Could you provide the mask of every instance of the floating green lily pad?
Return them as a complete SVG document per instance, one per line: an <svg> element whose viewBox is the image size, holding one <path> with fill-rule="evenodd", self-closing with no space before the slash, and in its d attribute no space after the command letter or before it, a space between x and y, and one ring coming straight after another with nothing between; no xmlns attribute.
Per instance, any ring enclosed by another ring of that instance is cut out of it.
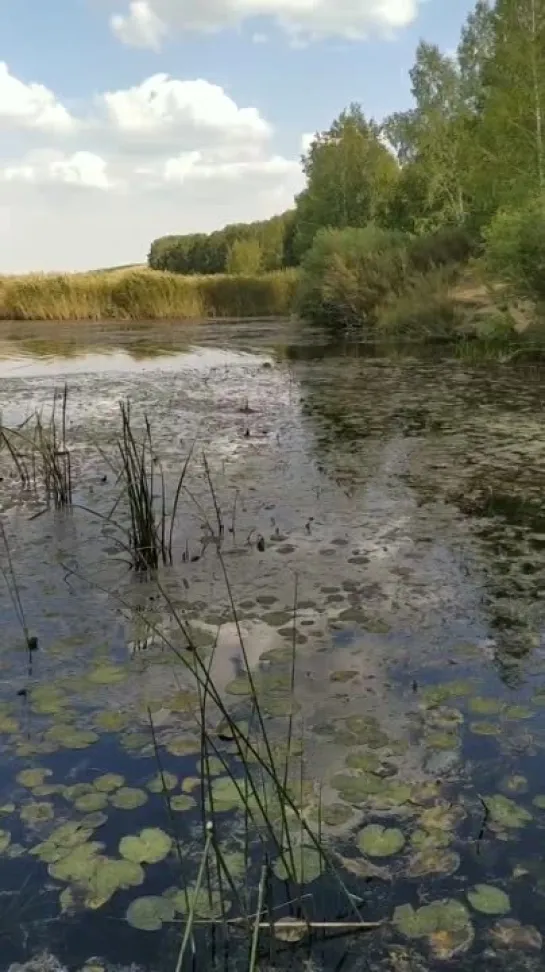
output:
<svg viewBox="0 0 545 972"><path fill-rule="evenodd" d="M165 742L165 749L172 755L179 757L195 754L200 751L200 744L198 740L193 737L178 737L176 738L171 738Z"/></svg>
<svg viewBox="0 0 545 972"><path fill-rule="evenodd" d="M136 863L156 863L167 857L172 845L172 840L165 832L158 828L146 828L136 835L129 835L122 838L119 845L119 849L121 856Z"/></svg>
<svg viewBox="0 0 545 972"><path fill-rule="evenodd" d="M119 809L135 809L145 804L148 798L146 792L140 789L127 787L121 787L110 796L110 801L113 806Z"/></svg>
<svg viewBox="0 0 545 972"><path fill-rule="evenodd" d="M106 793L96 792L93 792L84 794L76 799L74 805L80 812L87 813L103 810L108 805L108 798Z"/></svg>
<svg viewBox="0 0 545 972"><path fill-rule="evenodd" d="M126 920L133 927L139 930L150 931L156 931L160 930L164 922L169 922L174 919L175 909L172 901L163 896L146 896L137 899L130 904L126 913Z"/></svg>
<svg viewBox="0 0 545 972"><path fill-rule="evenodd" d="M533 805L540 809L545 810L545 795L536 795L532 801Z"/></svg>
<svg viewBox="0 0 545 972"><path fill-rule="evenodd" d="M466 893L470 903L474 909L482 913L490 915L502 915L508 913L511 908L510 900L507 894L499 888L489 885L483 884L479 884Z"/></svg>
<svg viewBox="0 0 545 972"><path fill-rule="evenodd" d="M425 830L432 831L436 830L449 831L453 831L456 827L465 817L465 811L462 806L445 803L439 803L434 806L424 809L420 816L420 825Z"/></svg>
<svg viewBox="0 0 545 972"><path fill-rule="evenodd" d="M448 732L434 732L427 735L424 740L426 748L430 750L449 751L456 750L460 744L460 740L459 736Z"/></svg>
<svg viewBox="0 0 545 972"><path fill-rule="evenodd" d="M467 909L462 903L453 899L443 899L417 909L408 904L397 907L394 912L393 923L400 933L410 938L427 938L433 954L438 958L446 960L469 949L474 939L474 932Z"/></svg>
<svg viewBox="0 0 545 972"><path fill-rule="evenodd" d="M197 764L197 772L203 776L215 776L220 775L225 772L225 767L222 761L217 757L211 756L206 760L199 760Z"/></svg>
<svg viewBox="0 0 545 972"><path fill-rule="evenodd" d="M173 774L169 772L163 772L162 774L158 774L147 783L147 789L153 793L161 793L165 790L170 791L176 788L178 781L177 777Z"/></svg>
<svg viewBox="0 0 545 972"><path fill-rule="evenodd" d="M323 825L334 827L342 826L350 820L354 815L352 808L340 803L335 803L331 804L325 804L318 808L314 808L309 817L315 822L321 821Z"/></svg>
<svg viewBox="0 0 545 972"><path fill-rule="evenodd" d="M469 727L470 731L474 734L485 736L497 736L501 734L501 727L499 724L486 721L475 721L470 723Z"/></svg>
<svg viewBox="0 0 545 972"><path fill-rule="evenodd" d="M4 853L10 844L11 842L11 835L8 831L4 830L0 830L0 853Z"/></svg>
<svg viewBox="0 0 545 972"><path fill-rule="evenodd" d="M490 697L483 697L477 696L468 700L468 707L469 711L476 715L497 715L503 710L504 704L498 699Z"/></svg>
<svg viewBox="0 0 545 972"><path fill-rule="evenodd" d="M129 724L130 720L129 714L121 711L111 710L113 711L106 710L96 714L94 718L94 723L97 728L106 732L118 732L124 729Z"/></svg>
<svg viewBox="0 0 545 972"><path fill-rule="evenodd" d="M360 770L369 773L375 773L382 767L382 762L375 752L369 752L366 750L355 750L348 753L345 761L348 768Z"/></svg>
<svg viewBox="0 0 545 972"><path fill-rule="evenodd" d="M178 794L170 798L170 806L173 811L180 812L186 811L196 806L196 801L191 797L185 794Z"/></svg>
<svg viewBox="0 0 545 972"><path fill-rule="evenodd" d="M86 814L82 819L81 822L82 827L91 830L98 829L106 823L108 819L107 814L99 811Z"/></svg>
<svg viewBox="0 0 545 972"><path fill-rule="evenodd" d="M47 784L46 783L33 787L31 791L34 797L45 797L55 795L64 795L65 787L61 784Z"/></svg>
<svg viewBox="0 0 545 972"><path fill-rule="evenodd" d="M302 885L311 883L321 875L326 867L321 854L315 847L303 845L293 846L293 862L288 850L285 851L284 860L278 859L274 866L274 871L277 877L282 880L292 880Z"/></svg>
<svg viewBox="0 0 545 972"><path fill-rule="evenodd" d="M527 706L521 705L513 705L506 708L504 714L506 719L514 721L517 720L527 720L533 718L535 712Z"/></svg>
<svg viewBox="0 0 545 972"><path fill-rule="evenodd" d="M171 902L176 912L185 915L192 909L196 918L203 920L216 919L229 912L232 903L224 896L223 902L219 892L212 890L210 895L207 888L201 888L197 893L194 887L188 887L186 891L175 888L165 892L164 897Z"/></svg>
<svg viewBox="0 0 545 972"><path fill-rule="evenodd" d="M447 847L453 839L454 834L450 831L433 828L428 831L420 829L415 830L411 836L411 846L417 850L422 851Z"/></svg>
<svg viewBox="0 0 545 972"><path fill-rule="evenodd" d="M96 857L104 847L103 843L89 841L74 848L55 861L49 864L48 871L52 877L77 884L87 884L96 869Z"/></svg>
<svg viewBox="0 0 545 972"><path fill-rule="evenodd" d="M46 738L67 749L83 749L89 747L99 740L99 736L91 730L87 730L79 729L73 725L58 724L50 729L46 732Z"/></svg>
<svg viewBox="0 0 545 972"><path fill-rule="evenodd" d="M93 787L100 792L108 794L122 787L125 781L122 775L114 773L108 773L96 778L93 782Z"/></svg>
<svg viewBox="0 0 545 972"><path fill-rule="evenodd" d="M484 802L490 816L490 820L500 828L519 828L523 826L532 819L532 815L525 809L512 800L500 794L492 796L485 797Z"/></svg>
<svg viewBox="0 0 545 972"><path fill-rule="evenodd" d="M24 805L20 814L22 820L32 825L36 825L54 819L54 809L52 804L45 802L35 802Z"/></svg>
<svg viewBox="0 0 545 972"><path fill-rule="evenodd" d="M44 768L35 768L23 770L17 774L16 781L26 788L30 789L42 785L47 777L52 776L52 770Z"/></svg>
<svg viewBox="0 0 545 972"><path fill-rule="evenodd" d="M104 664L98 666L90 671L87 676L88 681L92 684L97 685L110 685L117 684L123 681L127 678L127 671L124 667L112 664Z"/></svg>
<svg viewBox="0 0 545 972"><path fill-rule="evenodd" d="M358 844L363 853L371 857L384 857L393 855L399 852L403 847L405 843L405 839L402 831L396 828L388 828L378 824L370 824L363 829L358 838Z"/></svg>

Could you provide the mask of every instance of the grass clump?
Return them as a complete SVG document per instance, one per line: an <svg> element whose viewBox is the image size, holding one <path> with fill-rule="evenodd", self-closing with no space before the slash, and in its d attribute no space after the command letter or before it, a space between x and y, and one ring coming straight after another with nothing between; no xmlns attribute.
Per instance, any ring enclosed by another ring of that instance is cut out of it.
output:
<svg viewBox="0 0 545 972"><path fill-rule="evenodd" d="M177 319L198 320L204 318L278 316L288 316L293 309L297 272L289 270L260 274L214 275L190 276L141 268L65 275L35 274L0 279L0 318L7 320L126 320Z"/></svg>

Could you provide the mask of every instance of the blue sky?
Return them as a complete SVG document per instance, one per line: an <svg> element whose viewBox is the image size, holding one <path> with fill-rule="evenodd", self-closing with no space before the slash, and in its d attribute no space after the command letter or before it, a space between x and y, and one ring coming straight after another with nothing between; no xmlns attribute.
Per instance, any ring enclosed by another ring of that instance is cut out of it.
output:
<svg viewBox="0 0 545 972"><path fill-rule="evenodd" d="M468 0L260 0L131 0L10 0L0 5L1 59L6 63L0 77L0 273L37 269L74 269L144 260L151 239L163 233L207 230L231 220L261 218L287 207L302 184L298 163L302 135L326 126L352 99L361 103L366 113L377 118L410 105L409 71L421 36L447 50L456 46L462 22L474 4Z"/></svg>

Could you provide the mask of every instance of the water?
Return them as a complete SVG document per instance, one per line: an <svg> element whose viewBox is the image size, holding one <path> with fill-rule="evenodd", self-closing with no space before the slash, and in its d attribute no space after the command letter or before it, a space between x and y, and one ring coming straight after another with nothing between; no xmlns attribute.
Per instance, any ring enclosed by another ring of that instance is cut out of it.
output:
<svg viewBox="0 0 545 972"><path fill-rule="evenodd" d="M277 945L272 960L266 935L262 968L361 968L407 970L442 967L452 954L464 969L541 968L545 873L543 856L545 704L543 617L545 440L541 373L511 366L468 367L443 355L380 354L356 343L333 347L320 332L261 322L199 326L3 325L0 335L0 405L4 425L13 429L40 407L47 417L55 388L69 384L67 439L74 483L74 509L49 510L40 491L24 490L6 448L0 450L0 506L27 630L38 638L38 651L27 652L6 551L1 554L0 779L3 917L0 968L47 951L72 970L92 965L174 969L182 932L183 908L152 932L127 921L133 901L195 882L203 844L196 698L192 676L160 639L163 634L184 658L184 641L164 594L205 649L221 631L213 665L214 680L238 718L247 715L240 687L243 664L231 607L234 602L250 663L261 682L267 724L278 747L286 738L293 642L296 646L294 743L305 820L323 815L322 837L365 919L384 922L378 930L324 942L317 934L297 945ZM127 567L126 514L116 478L119 400L130 399L135 428L151 422L157 476L162 468L170 498L189 449L193 449L174 533L173 565L144 580ZM175 850L155 862L144 861L141 882L82 900L81 881L31 851L44 842L50 858L52 831L81 820L101 862L122 859L119 841L148 827L159 828L179 842L183 867ZM227 957L207 927L197 935L200 968L248 967L247 936L233 931ZM336 879L328 875L303 887L313 918L352 920ZM245 869L242 815L228 811L218 817L219 837L234 873ZM122 775L132 808L120 805L119 784L106 793L93 784L107 772ZM181 809L171 812L154 785L159 760ZM222 559L209 539L220 516L223 526ZM436 913L394 910L450 901ZM17 774L28 768L46 770L41 782ZM219 741L224 760L235 766L233 746ZM387 837L364 831L370 823L388 827ZM250 885L259 883L258 859L252 858ZM203 450L209 466L214 498L204 470Z"/></svg>

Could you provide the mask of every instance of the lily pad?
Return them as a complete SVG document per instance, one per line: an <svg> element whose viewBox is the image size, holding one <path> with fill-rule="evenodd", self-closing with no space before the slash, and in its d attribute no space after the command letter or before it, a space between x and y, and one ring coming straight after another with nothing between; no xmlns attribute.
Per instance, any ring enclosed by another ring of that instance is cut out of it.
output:
<svg viewBox="0 0 545 972"><path fill-rule="evenodd" d="M83 749L89 747L99 740L99 736L91 730L87 730L79 729L72 725L59 724L46 731L46 738L67 749Z"/></svg>
<svg viewBox="0 0 545 972"><path fill-rule="evenodd" d="M106 710L96 714L94 718L94 723L96 727L106 732L119 732L125 728L129 724L130 720L129 714L121 711L113 710L112 711Z"/></svg>
<svg viewBox="0 0 545 972"><path fill-rule="evenodd" d="M188 795L184 794L178 794L170 798L170 806L173 811L180 812L186 811L196 806L196 801Z"/></svg>
<svg viewBox="0 0 545 972"><path fill-rule="evenodd" d="M489 885L483 884L478 884L466 894L470 903L475 910L488 915L502 915L507 913L511 910L510 900L507 894L499 888Z"/></svg>
<svg viewBox="0 0 545 972"><path fill-rule="evenodd" d="M318 878L324 870L325 866L322 856L315 847L303 845L292 847L293 855L293 862L287 849L284 855L285 859L278 859L274 866L275 875L282 880L292 880L302 885L309 884Z"/></svg>
<svg viewBox="0 0 545 972"><path fill-rule="evenodd" d="M200 744L198 740L192 737L177 737L168 739L165 743L165 749L172 755L179 757L195 754L200 751Z"/></svg>
<svg viewBox="0 0 545 972"><path fill-rule="evenodd" d="M54 809L52 804L45 802L35 802L24 805L20 814L22 820L32 825L36 825L54 819Z"/></svg>
<svg viewBox="0 0 545 972"><path fill-rule="evenodd" d="M108 820L107 814L98 811L86 814L82 819L81 822L82 827L91 830L97 829L103 826Z"/></svg>
<svg viewBox="0 0 545 972"><path fill-rule="evenodd" d="M102 810L108 805L108 798L106 793L96 792L92 792L90 793L84 794L75 800L74 805L79 812L88 813Z"/></svg>
<svg viewBox="0 0 545 972"><path fill-rule="evenodd" d="M203 920L209 920L220 917L229 912L231 905L230 901L224 896L223 903L220 893L213 890L210 895L207 888L201 888L197 893L194 887L188 887L186 891L175 888L164 893L164 897L171 902L176 912L187 915L192 907L196 918Z"/></svg>
<svg viewBox="0 0 545 972"><path fill-rule="evenodd" d="M77 884L87 884L96 868L96 857L102 850L104 846L102 843L89 841L74 848L67 855L66 853L59 859L49 864L48 871L52 877Z"/></svg>
<svg viewBox="0 0 545 972"><path fill-rule="evenodd" d="M42 785L47 777L52 775L51 769L41 768L23 770L17 774L16 779L18 783L29 789Z"/></svg>
<svg viewBox="0 0 545 972"><path fill-rule="evenodd" d="M451 842L454 836L452 832L448 830L432 829L428 831L420 829L416 829L411 836L411 844L416 850L423 851L447 847Z"/></svg>
<svg viewBox="0 0 545 972"><path fill-rule="evenodd" d="M394 912L393 923L400 933L410 938L427 938L431 949L436 957L445 960L469 950L474 938L474 932L467 909L461 902L453 899L443 899L416 909L408 904L397 907Z"/></svg>
<svg viewBox="0 0 545 972"><path fill-rule="evenodd" d="M511 721L532 719L535 714L533 710L527 706L521 705L513 705L506 708L504 714L506 719Z"/></svg>
<svg viewBox="0 0 545 972"><path fill-rule="evenodd" d="M499 724L486 721L475 721L470 723L469 727L471 732L474 734L486 736L496 736L501 734L501 727Z"/></svg>
<svg viewBox="0 0 545 972"><path fill-rule="evenodd" d="M11 835L8 831L4 830L0 830L0 853L4 853L10 844L11 842Z"/></svg>
<svg viewBox="0 0 545 972"><path fill-rule="evenodd" d="M136 863L156 863L167 857L172 845L171 837L159 828L145 828L137 835L129 835L122 838L119 845L119 849L121 856Z"/></svg>
<svg viewBox="0 0 545 972"><path fill-rule="evenodd" d="M93 782L93 787L100 792L108 794L122 787L125 781L122 775L114 773L108 773L96 778Z"/></svg>
<svg viewBox="0 0 545 972"><path fill-rule="evenodd" d="M112 664L104 664L98 666L90 671L87 676L87 680L94 685L110 685L117 684L123 681L127 678L127 671L124 667Z"/></svg>
<svg viewBox="0 0 545 972"><path fill-rule="evenodd" d="M375 773L382 767L382 762L375 752L370 752L362 749L349 752L345 761L347 767L363 771L367 773Z"/></svg>
<svg viewBox="0 0 545 972"><path fill-rule="evenodd" d="M449 831L453 831L456 827L465 817L465 811L463 807L447 803L439 803L434 806L424 809L420 816L420 825L425 830L432 831L436 830Z"/></svg>
<svg viewBox="0 0 545 972"><path fill-rule="evenodd" d="M532 819L532 815L525 809L512 800L500 794L492 796L485 797L484 802L490 815L490 820L500 828L519 828L523 826Z"/></svg>
<svg viewBox="0 0 545 972"><path fill-rule="evenodd" d="M532 801L533 805L540 809L545 810L545 795L536 795Z"/></svg>
<svg viewBox="0 0 545 972"><path fill-rule="evenodd" d="M370 857L385 857L393 855L399 852L403 847L405 843L405 839L402 831L396 828L388 828L378 824L370 824L363 829L359 836L358 843L361 850Z"/></svg>
<svg viewBox="0 0 545 972"><path fill-rule="evenodd" d="M119 809L135 809L145 804L148 798L146 792L140 789L127 787L121 787L110 796L110 801L112 805Z"/></svg>
<svg viewBox="0 0 545 972"><path fill-rule="evenodd" d="M146 896L137 899L130 904L126 913L127 922L133 927L139 930L150 931L156 931L160 930L164 922L169 922L174 919L175 909L172 901L163 896Z"/></svg>
<svg viewBox="0 0 545 972"><path fill-rule="evenodd" d="M168 772L163 772L163 774L157 774L153 779L148 782L147 787L148 790L153 793L162 793L165 788L168 792L176 788L178 781L177 777L173 774Z"/></svg>
<svg viewBox="0 0 545 972"><path fill-rule="evenodd" d="M496 715L500 713L504 707L504 704L497 698L476 696L468 701L468 707L469 711L476 715Z"/></svg>

